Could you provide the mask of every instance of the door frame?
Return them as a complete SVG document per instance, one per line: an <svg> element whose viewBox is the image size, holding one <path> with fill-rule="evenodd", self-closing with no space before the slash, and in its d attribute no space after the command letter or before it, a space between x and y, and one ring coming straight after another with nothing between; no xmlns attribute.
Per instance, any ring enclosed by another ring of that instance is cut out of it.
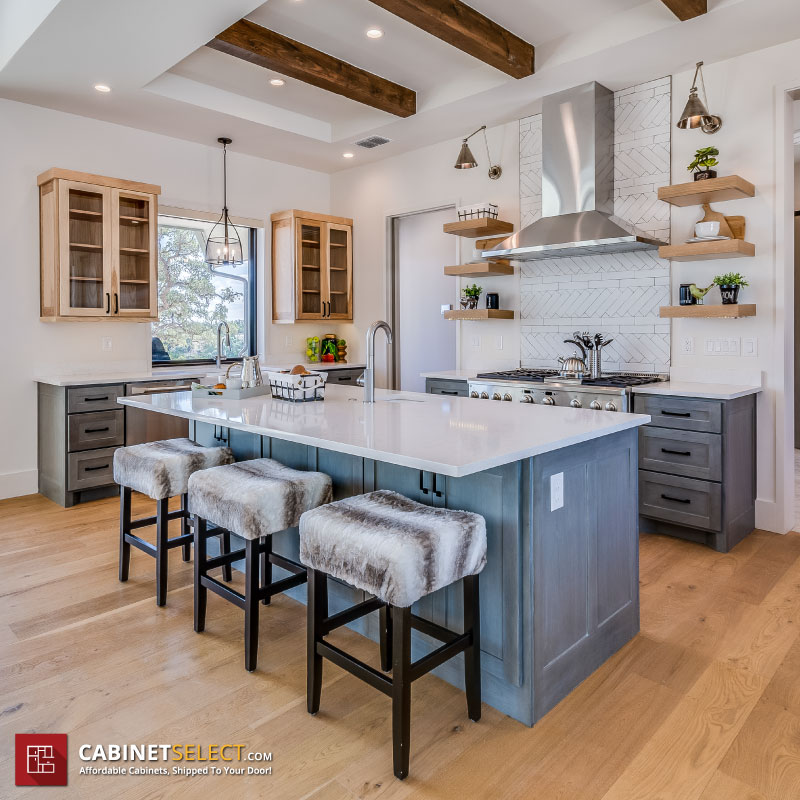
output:
<svg viewBox="0 0 800 800"><path fill-rule="evenodd" d="M386 256L387 271L386 288L387 293L386 302L388 321L392 329L394 345L388 350L387 373L387 381L390 389L396 389L399 384L399 370L401 358L401 334L399 322L397 281L399 276L398 269L397 223L403 218L440 211L455 210L459 202L454 200L423 208L387 213L385 238L387 251ZM456 321L456 365L461 363L460 323ZM460 263L460 239L454 236L454 263ZM460 282L456 279L454 283L454 305L457 301Z"/></svg>

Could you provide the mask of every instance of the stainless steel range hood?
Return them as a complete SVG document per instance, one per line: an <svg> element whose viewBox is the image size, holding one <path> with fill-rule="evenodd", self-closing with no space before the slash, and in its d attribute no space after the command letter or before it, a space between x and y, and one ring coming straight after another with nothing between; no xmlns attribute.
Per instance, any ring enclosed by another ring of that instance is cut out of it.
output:
<svg viewBox="0 0 800 800"><path fill-rule="evenodd" d="M482 253L483 258L503 258L520 261L549 258L622 252L656 248L663 243L636 232L629 224L612 217L614 168L613 141L614 118L613 93L595 81L544 98L542 113L542 218L504 240L493 249Z"/></svg>

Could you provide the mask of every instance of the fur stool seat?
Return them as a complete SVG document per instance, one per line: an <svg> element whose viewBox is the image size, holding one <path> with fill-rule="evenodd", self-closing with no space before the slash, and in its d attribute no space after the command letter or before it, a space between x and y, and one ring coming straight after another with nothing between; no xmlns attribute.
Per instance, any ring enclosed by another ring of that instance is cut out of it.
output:
<svg viewBox="0 0 800 800"><path fill-rule="evenodd" d="M409 772L411 682L463 651L468 717L477 722L481 714L479 574L487 562L486 523L479 514L422 505L394 492L382 490L328 504L303 514L300 523L300 559L308 568L307 704L309 713L316 714L320 705L323 657L392 697L393 756L394 774L402 780ZM332 630L378 610L382 670L393 673L389 678L325 639ZM464 632L460 634L411 613L411 605L424 596L460 580L463 588ZM327 579L330 575L374 596L331 617L328 612ZM443 643L412 664L411 657L411 635L413 628Z"/></svg>
<svg viewBox="0 0 800 800"><path fill-rule="evenodd" d="M213 468L194 473L189 480L189 501L194 517L195 570L194 593L194 628L197 633L204 631L208 589L245 610L245 666L248 671L256 670L258 649L259 603L269 604L272 596L307 582L307 571L303 565L272 551L272 535L298 525L302 514L332 500L332 480L327 474L292 469L272 459L262 458ZM245 548L210 559L206 555L207 522L244 538ZM243 595L207 574L209 570L218 566L230 568L230 564L245 557L245 587ZM273 564L287 571L289 576L275 581L271 580Z"/></svg>

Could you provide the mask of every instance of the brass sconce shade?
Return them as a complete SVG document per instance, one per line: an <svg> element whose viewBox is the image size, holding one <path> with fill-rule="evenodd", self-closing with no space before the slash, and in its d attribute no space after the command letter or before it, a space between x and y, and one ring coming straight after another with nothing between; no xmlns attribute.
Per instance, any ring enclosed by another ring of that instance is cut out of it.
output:
<svg viewBox="0 0 800 800"><path fill-rule="evenodd" d="M478 133L483 132L489 166L488 174L489 178L494 180L499 178L502 173L502 168L498 165L492 164L488 146L488 140L486 136L486 127L485 125L463 139L460 151L454 167L457 169L469 169L479 166L467 143L470 138Z"/></svg>
<svg viewBox="0 0 800 800"><path fill-rule="evenodd" d="M722 124L721 117L710 114L707 108L707 99L702 71L703 62L697 62L695 74L687 103L677 124L678 129L689 129L700 128L704 133L712 134L718 131ZM699 96L697 84L698 75L702 86L705 103Z"/></svg>

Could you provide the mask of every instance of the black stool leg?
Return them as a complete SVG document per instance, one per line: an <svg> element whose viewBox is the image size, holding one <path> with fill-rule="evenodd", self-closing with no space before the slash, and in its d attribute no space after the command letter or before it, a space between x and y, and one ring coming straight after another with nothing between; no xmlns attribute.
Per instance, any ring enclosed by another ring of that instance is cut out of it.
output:
<svg viewBox="0 0 800 800"><path fill-rule="evenodd" d="M231 553L231 537L230 532L226 530L222 534L220 539L221 547L221 554L225 555ZM222 579L227 582L232 582L232 566L229 564L222 566Z"/></svg>
<svg viewBox="0 0 800 800"><path fill-rule="evenodd" d="M125 535L130 532L131 514L131 491L130 487L120 486L120 544L119 567L119 580L123 582L127 581L129 576L131 545L125 539Z"/></svg>
<svg viewBox="0 0 800 800"><path fill-rule="evenodd" d="M400 779L407 777L409 770L411 689L410 667L411 663L411 607L400 608L392 606L391 611L393 630L392 716L393 736L393 763L395 776Z"/></svg>
<svg viewBox="0 0 800 800"><path fill-rule="evenodd" d="M469 718L474 721L479 721L481 717L481 681L480 658L480 620L479 587L478 574L463 578L464 631L472 630L472 645L466 649L464 654L465 676L465 685Z"/></svg>
<svg viewBox="0 0 800 800"><path fill-rule="evenodd" d="M384 605L379 609L380 645L380 654L381 670L389 672L392 668L392 619L389 605Z"/></svg>
<svg viewBox="0 0 800 800"><path fill-rule="evenodd" d="M181 534L185 535L189 533L188 504L188 493L181 494L181 509L184 513L184 515L181 519ZM183 555L183 561L186 562L190 561L191 557L191 541L187 541L182 545Z"/></svg>
<svg viewBox="0 0 800 800"><path fill-rule="evenodd" d="M206 520L195 515L193 524L194 532L194 629L197 633L204 631L208 589L202 585L201 578L207 574L207 525Z"/></svg>
<svg viewBox="0 0 800 800"><path fill-rule="evenodd" d="M262 589L268 586L272 583L272 564L270 557L272 550L272 535L262 537L263 548L260 557L260 565L261 585ZM261 602L265 605L270 605L271 597L264 597Z"/></svg>
<svg viewBox="0 0 800 800"><path fill-rule="evenodd" d="M259 620L259 612L258 591L259 587L258 552L258 540L246 539L245 570L245 665L247 670L251 672L256 669L258 652Z"/></svg>
<svg viewBox="0 0 800 800"><path fill-rule="evenodd" d="M313 715L319 711L322 679L323 660L316 650L316 645L323 637L322 628L323 622L327 615L327 577L325 573L309 568L307 586L308 593L307 604L307 708L309 713Z"/></svg>
<svg viewBox="0 0 800 800"><path fill-rule="evenodd" d="M166 605L168 574L168 512L168 497L157 501L156 543L157 605L162 606Z"/></svg>

